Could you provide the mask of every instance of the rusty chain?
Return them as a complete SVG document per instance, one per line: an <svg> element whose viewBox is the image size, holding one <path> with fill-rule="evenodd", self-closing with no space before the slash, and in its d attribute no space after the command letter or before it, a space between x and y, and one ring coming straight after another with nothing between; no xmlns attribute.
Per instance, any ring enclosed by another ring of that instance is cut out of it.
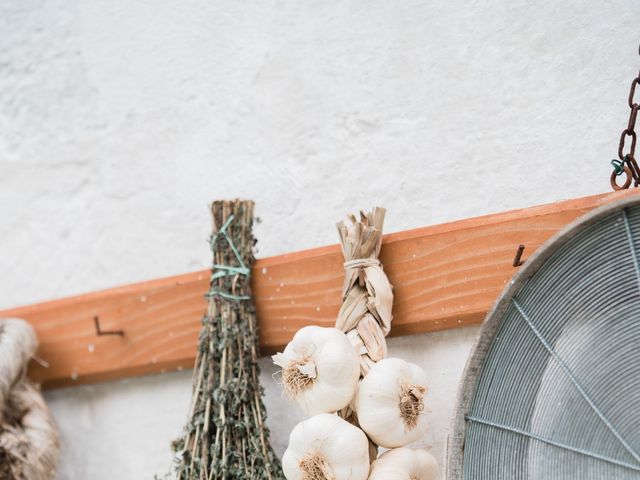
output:
<svg viewBox="0 0 640 480"><path fill-rule="evenodd" d="M638 187L640 183L640 169L635 158L635 151L637 140L637 135L635 129L636 120L640 106L635 100L636 87L640 82L640 71L637 77L632 80L628 100L628 104L631 110L627 126L621 135L618 148L618 158L610 161L614 169L611 175L610 180L611 185L614 190L628 189L633 181L633 187ZM626 177L624 183L619 185L616 179L624 173ZM625 151L629 138L630 144L626 153Z"/></svg>

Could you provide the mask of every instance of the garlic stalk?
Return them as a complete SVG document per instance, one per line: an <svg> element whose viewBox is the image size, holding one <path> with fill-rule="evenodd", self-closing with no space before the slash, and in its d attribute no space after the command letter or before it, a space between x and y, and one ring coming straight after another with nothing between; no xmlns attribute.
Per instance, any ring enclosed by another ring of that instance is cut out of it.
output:
<svg viewBox="0 0 640 480"><path fill-rule="evenodd" d="M438 465L433 455L424 450L415 450L407 448L397 448L386 452L379 457L371 466L371 472L368 480L436 480L438 477Z"/></svg>
<svg viewBox="0 0 640 480"><path fill-rule="evenodd" d="M346 270L342 293L343 303L336 319L336 328L346 332L349 339L359 353L363 377L368 372L372 365L388 355L385 337L391 329L393 296L392 288L379 260L385 212L384 208L376 207L369 213L360 212L360 217L350 216L350 223L340 222L337 225L341 246L345 261L344 266Z"/></svg>
<svg viewBox="0 0 640 480"><path fill-rule="evenodd" d="M360 383L354 404L360 426L375 443L386 448L393 448L403 446L418 439L425 433L427 426L426 417L424 413L424 397L427 391L427 381L425 372L417 365L395 358L387 358L376 363Z"/></svg>
<svg viewBox="0 0 640 480"><path fill-rule="evenodd" d="M315 326L307 326L298 331L283 352L272 356L274 363L282 368L282 379L285 392L300 405L308 415L335 412L347 406L354 396L360 372L359 357L345 334L336 328L326 328Z"/></svg>
<svg viewBox="0 0 640 480"><path fill-rule="evenodd" d="M368 440L362 431L336 415L330 414L320 414L299 423L291 432L288 447L284 454L282 464L286 480L367 480L369 472Z"/></svg>

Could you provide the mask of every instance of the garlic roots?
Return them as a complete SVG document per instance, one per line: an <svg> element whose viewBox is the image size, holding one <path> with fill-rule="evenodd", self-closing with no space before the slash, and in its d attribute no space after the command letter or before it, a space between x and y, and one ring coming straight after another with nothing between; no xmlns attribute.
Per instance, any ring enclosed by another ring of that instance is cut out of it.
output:
<svg viewBox="0 0 640 480"><path fill-rule="evenodd" d="M360 373L359 357L345 334L336 328L326 328L315 326L307 326L298 331L283 352L272 356L274 363L282 367L282 378L284 390L290 397L296 401L308 415L335 412L347 406L354 396Z"/></svg>
<svg viewBox="0 0 640 480"><path fill-rule="evenodd" d="M283 456L282 464L286 480L367 480L369 472L369 464L368 441L365 435L361 430L333 414L320 414L303 421L296 425L290 434L289 445Z"/></svg>
<svg viewBox="0 0 640 480"><path fill-rule="evenodd" d="M388 448L400 447L418 439L426 432L427 424L424 412L424 397L427 391L427 381L425 371L418 366L400 359L388 358L382 360L375 364L361 382L354 403L355 410L361 427L374 442L383 447Z"/></svg>
<svg viewBox="0 0 640 480"><path fill-rule="evenodd" d="M438 476L438 465L433 455L424 450L415 450L407 448L397 448L386 452L379 457L371 466L371 472L368 480L437 480Z"/></svg>

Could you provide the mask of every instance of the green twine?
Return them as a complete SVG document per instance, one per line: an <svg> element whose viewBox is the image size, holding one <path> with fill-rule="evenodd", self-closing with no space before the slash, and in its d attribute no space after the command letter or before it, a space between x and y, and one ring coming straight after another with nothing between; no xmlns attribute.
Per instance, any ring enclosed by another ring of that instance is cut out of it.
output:
<svg viewBox="0 0 640 480"><path fill-rule="evenodd" d="M611 165L613 166L616 176L620 176L624 171L624 161L620 161L620 160L615 159L611 161Z"/></svg>
<svg viewBox="0 0 640 480"><path fill-rule="evenodd" d="M211 236L210 243L211 249L215 254L215 246L220 236L224 237L235 256L240 266L235 266L215 264L213 266L214 270L210 280L212 284L217 279L230 276L241 275L249 278L251 273L250 269L245 264L234 243L226 231L228 227L234 219L234 215L230 215L218 232ZM220 297L229 300L239 301L244 300L248 300L252 297L244 295L235 295L229 292L219 290L212 286L210 290L205 296L207 298Z"/></svg>

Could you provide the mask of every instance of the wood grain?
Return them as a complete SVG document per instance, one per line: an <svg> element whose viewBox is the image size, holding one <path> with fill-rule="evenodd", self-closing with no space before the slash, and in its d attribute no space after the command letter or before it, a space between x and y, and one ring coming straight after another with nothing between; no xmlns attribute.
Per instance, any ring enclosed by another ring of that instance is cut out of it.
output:
<svg viewBox="0 0 640 480"><path fill-rule="evenodd" d="M48 368L32 361L30 376L47 387L93 382L192 367L201 318L206 305L203 295L208 289L209 271L200 271L43 303L0 311L0 317L16 316L27 319L36 329L41 342L39 356L50 364ZM497 296L516 270L512 263L518 244L525 244L524 259L561 228L591 209L635 192L627 191L588 197L385 235L381 258L395 291L394 317L392 335L404 335L445 329L480 323ZM262 353L270 353L285 345L298 328L311 324L332 326L341 303L340 292L343 277L342 256L337 245L333 245L259 260L254 265L252 282L261 333ZM125 336L95 336L93 316L98 316L103 330L124 329Z"/></svg>

